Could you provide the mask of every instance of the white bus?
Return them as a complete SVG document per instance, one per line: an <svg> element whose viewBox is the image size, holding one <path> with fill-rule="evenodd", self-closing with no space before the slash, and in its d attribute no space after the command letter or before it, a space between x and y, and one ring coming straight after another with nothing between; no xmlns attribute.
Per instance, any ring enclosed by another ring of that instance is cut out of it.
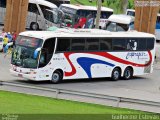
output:
<svg viewBox="0 0 160 120"><path fill-rule="evenodd" d="M30 31L21 33L18 37L16 41L16 46L12 54L11 67L10 71L12 75L21 77L36 81L50 80L54 83L58 83L62 80L70 79L95 78L110 77L114 80L118 80L120 77L124 77L124 79L129 79L136 75L144 75L153 72L153 65L155 53L155 36L147 33L135 32L108 32L104 30L92 29L73 30L67 29L60 29L54 32L50 31L42 32L44 31L36 31L34 32Z"/></svg>
<svg viewBox="0 0 160 120"><path fill-rule="evenodd" d="M59 7L61 4L70 4L70 0L46 0L50 2L51 2Z"/></svg>
<svg viewBox="0 0 160 120"><path fill-rule="evenodd" d="M45 30L49 27L53 26L57 26L57 20L56 16L57 17L54 13L55 10L56 12L57 6L52 3L49 2L44 0L29 0L28 10L28 14L27 19L26 28L29 28L33 30L37 30L40 29ZM3 24L4 24L5 15L6 11L6 0L0 0L0 23Z"/></svg>
<svg viewBox="0 0 160 120"><path fill-rule="evenodd" d="M160 41L160 12L158 15L157 13L157 18L155 30L155 33L157 41ZM135 10L131 9L127 9L127 10L126 14L131 16L135 16Z"/></svg>
<svg viewBox="0 0 160 120"><path fill-rule="evenodd" d="M72 21L73 24L72 25L73 28L83 28L84 24L86 23L89 16L93 17L95 20L97 12L97 7L93 6L76 5L68 4L61 4L59 8L59 9L63 11L65 15L70 17ZM113 14L113 9L108 8L106 7L102 7L101 10L101 15L99 27L102 28L104 27L106 22L107 22L108 17Z"/></svg>
<svg viewBox="0 0 160 120"><path fill-rule="evenodd" d="M106 25L104 29L109 31L116 32L123 31L127 31L134 30L134 22L135 18L133 16L125 15L114 15L116 14L112 15L108 18Z"/></svg>

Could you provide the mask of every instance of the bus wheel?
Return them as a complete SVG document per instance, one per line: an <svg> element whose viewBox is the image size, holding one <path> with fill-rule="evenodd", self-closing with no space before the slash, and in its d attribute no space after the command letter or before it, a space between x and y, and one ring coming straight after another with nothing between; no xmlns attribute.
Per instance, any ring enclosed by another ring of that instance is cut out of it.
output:
<svg viewBox="0 0 160 120"><path fill-rule="evenodd" d="M39 27L38 23L31 23L30 28L32 30L38 30L39 28Z"/></svg>
<svg viewBox="0 0 160 120"><path fill-rule="evenodd" d="M111 77L113 81L115 81L119 80L120 76L121 76L121 72L119 68L114 68L112 72L112 77Z"/></svg>
<svg viewBox="0 0 160 120"><path fill-rule="evenodd" d="M52 77L51 82L55 84L56 84L62 81L63 77L61 72L57 70L53 73Z"/></svg>
<svg viewBox="0 0 160 120"><path fill-rule="evenodd" d="M124 72L123 78L126 80L128 80L132 78L133 76L133 72L132 68L128 67L127 67Z"/></svg>

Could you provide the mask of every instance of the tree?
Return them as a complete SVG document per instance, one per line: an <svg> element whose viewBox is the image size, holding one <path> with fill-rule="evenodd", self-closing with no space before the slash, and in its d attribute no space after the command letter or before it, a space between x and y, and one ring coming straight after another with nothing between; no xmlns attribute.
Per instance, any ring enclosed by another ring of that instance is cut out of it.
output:
<svg viewBox="0 0 160 120"><path fill-rule="evenodd" d="M120 12L121 10L123 14L124 13L125 15L126 11L127 7L128 9L128 0L122 0L120 3Z"/></svg>

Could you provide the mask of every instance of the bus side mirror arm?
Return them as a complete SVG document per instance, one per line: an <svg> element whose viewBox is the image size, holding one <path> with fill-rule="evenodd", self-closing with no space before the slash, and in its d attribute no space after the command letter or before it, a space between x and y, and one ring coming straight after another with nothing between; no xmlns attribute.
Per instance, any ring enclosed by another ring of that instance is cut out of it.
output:
<svg viewBox="0 0 160 120"><path fill-rule="evenodd" d="M41 48L37 48L34 52L34 57L33 55L34 59L37 59L39 52L43 49Z"/></svg>

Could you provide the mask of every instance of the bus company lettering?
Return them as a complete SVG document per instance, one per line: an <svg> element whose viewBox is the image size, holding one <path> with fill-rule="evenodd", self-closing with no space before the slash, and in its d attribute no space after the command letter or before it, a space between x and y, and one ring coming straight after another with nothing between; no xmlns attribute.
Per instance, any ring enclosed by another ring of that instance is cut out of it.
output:
<svg viewBox="0 0 160 120"><path fill-rule="evenodd" d="M133 57L137 57L139 59L146 59L147 54L144 52L129 52L126 57L126 59L133 58Z"/></svg>
<svg viewBox="0 0 160 120"><path fill-rule="evenodd" d="M64 60L64 58L53 58L53 60L57 61Z"/></svg>

